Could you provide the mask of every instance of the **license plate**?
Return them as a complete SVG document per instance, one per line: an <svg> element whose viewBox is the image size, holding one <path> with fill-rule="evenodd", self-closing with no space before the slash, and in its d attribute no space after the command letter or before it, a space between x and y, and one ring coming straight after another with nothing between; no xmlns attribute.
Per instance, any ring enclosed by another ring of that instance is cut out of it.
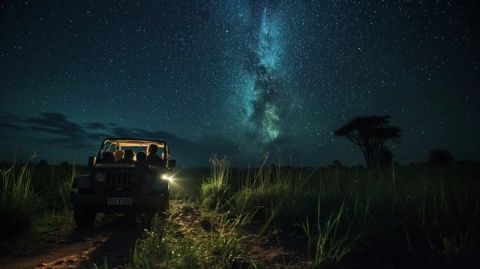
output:
<svg viewBox="0 0 480 269"><path fill-rule="evenodd" d="M133 203L133 198L131 197L108 197L107 204L110 205L132 205Z"/></svg>

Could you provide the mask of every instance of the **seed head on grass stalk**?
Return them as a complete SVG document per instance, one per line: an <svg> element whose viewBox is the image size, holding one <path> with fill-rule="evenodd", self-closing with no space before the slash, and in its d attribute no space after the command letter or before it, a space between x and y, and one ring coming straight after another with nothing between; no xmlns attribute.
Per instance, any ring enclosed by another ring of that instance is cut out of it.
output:
<svg viewBox="0 0 480 269"><path fill-rule="evenodd" d="M214 156L210 159L211 169L211 176L207 181L203 183L201 187L202 195L202 199L205 206L210 209L218 208L223 206L227 200L227 194L229 190L229 178L230 174L229 163L226 158L219 159Z"/></svg>

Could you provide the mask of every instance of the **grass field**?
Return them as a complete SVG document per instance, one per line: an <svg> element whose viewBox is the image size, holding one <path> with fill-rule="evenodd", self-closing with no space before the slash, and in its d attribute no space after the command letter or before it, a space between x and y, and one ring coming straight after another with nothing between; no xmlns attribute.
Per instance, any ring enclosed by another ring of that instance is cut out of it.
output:
<svg viewBox="0 0 480 269"><path fill-rule="evenodd" d="M348 168L332 168L324 169L285 167L263 164L246 169L230 168L227 160L211 159L211 169L194 169L178 171L178 179L174 186L178 199L169 216L152 226L137 243L132 255L132 266L144 268L152 267L171 268L226 268L269 267L269 261L262 260L249 252L252 243L247 236L253 233L276 242L278 246L295 253L304 262L299 265L285 261L280 267L349 268L385 267L390 268L474 268L479 265L477 256L480 252L480 168L473 164L442 167L416 166L396 166L380 169ZM2 240L21 242L22 235L39 229L55 216L54 222L65 221L60 212L69 212L68 196L70 183L79 168L51 166L14 165L2 170L1 201L2 223ZM19 244L14 245L3 249L19 248Z"/></svg>
<svg viewBox="0 0 480 269"><path fill-rule="evenodd" d="M276 237L280 245L288 249L292 233L302 238L303 246L293 245L293 250L306 257L311 268L364 268L375 267L400 268L475 268L479 263L476 256L480 251L480 195L480 168L475 165L460 165L445 167L434 167L422 165L396 166L379 169L349 168L336 168L322 169L286 167L263 164L247 169L230 168L227 160L213 159L210 175L200 170L194 171L204 177L201 185L198 180L186 183L198 187L203 210L214 212L234 222L241 218L243 229L252 230L270 237ZM187 170L182 174L187 178L191 178Z"/></svg>
<svg viewBox="0 0 480 269"><path fill-rule="evenodd" d="M69 220L71 207L69 200L70 189L72 181L78 170L85 170L85 167L81 168L74 166L39 166L28 162L23 164L14 164L1 168L0 173L1 184L0 185L0 210L2 217L0 224L0 252L5 253L21 253L34 251L42 247L42 239L41 235L46 233L50 230L58 230L67 223L71 226L73 222Z"/></svg>

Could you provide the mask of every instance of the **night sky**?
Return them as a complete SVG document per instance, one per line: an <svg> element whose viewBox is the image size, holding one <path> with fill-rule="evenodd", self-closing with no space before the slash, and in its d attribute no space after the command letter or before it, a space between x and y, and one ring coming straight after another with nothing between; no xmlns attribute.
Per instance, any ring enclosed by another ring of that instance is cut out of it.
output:
<svg viewBox="0 0 480 269"><path fill-rule="evenodd" d="M88 155L94 155L104 137L115 136L166 139L171 145L172 154L180 166L208 165L208 157L213 153L227 156L235 164L254 163L267 151L273 159L280 158L284 164L325 165L336 159L348 164L363 164L361 152L344 138L335 138L334 131L354 117L364 115L391 115L392 124L402 128L400 143L389 145L399 163L424 162L431 148L450 150L456 159L480 160L480 5L478 1L349 1L291 0L263 1L258 0L192 1L0 1L0 159L26 158L36 151L39 159L85 163Z"/></svg>

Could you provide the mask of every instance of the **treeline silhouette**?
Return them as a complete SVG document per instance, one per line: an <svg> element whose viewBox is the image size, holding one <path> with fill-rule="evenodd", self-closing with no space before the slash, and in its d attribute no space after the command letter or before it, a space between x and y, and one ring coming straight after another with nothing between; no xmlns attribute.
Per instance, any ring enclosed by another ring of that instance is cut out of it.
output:
<svg viewBox="0 0 480 269"><path fill-rule="evenodd" d="M400 127L391 124L391 116L380 116L371 115L355 117L351 120L339 128L334 132L335 136L344 137L357 146L361 151L365 161L366 167L370 168L375 167L383 167L398 164L394 162L394 154L388 146L389 142L399 144L402 130ZM460 160L455 162L453 155L448 150L440 149L431 149L424 163L410 163L410 165L416 165L446 166L454 164L470 164L472 160ZM326 168L344 168L348 166L342 164L340 160L335 160ZM38 167L45 167L50 166L47 160L42 159L32 164ZM0 168L10 167L15 162L0 161ZM69 162L65 161L58 164L54 166L69 167L73 166ZM15 165L22 165L26 163L25 161L16 161ZM351 168L361 168L363 165L356 165ZM84 165L75 165L79 167Z"/></svg>
<svg viewBox="0 0 480 269"><path fill-rule="evenodd" d="M391 116L377 116L371 115L356 117L348 122L335 131L335 135L339 137L344 137L356 145L361 150L367 167L379 167L392 165L394 154L387 146L388 142L400 143L401 128L397 126L391 125L390 120ZM426 164L433 166L447 166L454 163L454 157L449 151L440 149L432 149L429 154L428 159ZM335 160L330 167L338 168L343 166L339 160ZM470 160L457 161L457 164L467 164L472 162Z"/></svg>

